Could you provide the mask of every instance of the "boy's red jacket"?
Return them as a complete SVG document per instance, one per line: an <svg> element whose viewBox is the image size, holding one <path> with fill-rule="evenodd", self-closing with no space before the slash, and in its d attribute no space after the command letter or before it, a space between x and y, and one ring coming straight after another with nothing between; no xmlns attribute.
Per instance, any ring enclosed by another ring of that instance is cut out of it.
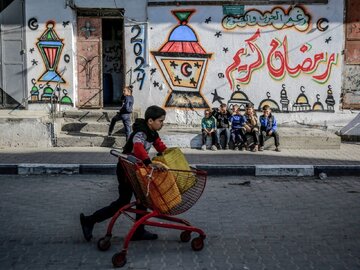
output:
<svg viewBox="0 0 360 270"><path fill-rule="evenodd" d="M143 161L145 165L151 164L151 160L148 153L152 145L158 152L162 153L167 147L161 140L157 131L151 130L147 125L145 120L137 118L133 126L133 131L125 145L123 151L124 154L133 154L137 158Z"/></svg>

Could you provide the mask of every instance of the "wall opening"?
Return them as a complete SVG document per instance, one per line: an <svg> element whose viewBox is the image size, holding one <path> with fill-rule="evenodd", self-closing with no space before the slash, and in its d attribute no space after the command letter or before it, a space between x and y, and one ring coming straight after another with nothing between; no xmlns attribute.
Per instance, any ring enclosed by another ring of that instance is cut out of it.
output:
<svg viewBox="0 0 360 270"><path fill-rule="evenodd" d="M102 63L103 67L103 103L104 107L110 107L114 106L119 105L121 95L124 84L124 64L123 50L124 52L123 43L124 38L123 36L124 30L123 19L117 18L102 18L102 47L103 59Z"/></svg>

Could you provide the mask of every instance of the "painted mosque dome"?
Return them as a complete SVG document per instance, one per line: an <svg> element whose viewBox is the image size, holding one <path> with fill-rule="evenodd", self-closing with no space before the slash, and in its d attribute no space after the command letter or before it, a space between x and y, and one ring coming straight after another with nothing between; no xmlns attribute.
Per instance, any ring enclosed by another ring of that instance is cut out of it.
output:
<svg viewBox="0 0 360 270"><path fill-rule="evenodd" d="M322 111L324 110L324 106L323 105L320 101L320 96L318 93L316 96L317 100L314 104L312 109L315 111Z"/></svg>
<svg viewBox="0 0 360 270"><path fill-rule="evenodd" d="M252 103L248 98L246 94L244 92L237 90L231 96L229 101L228 102L228 108L232 108L235 104L239 106L240 108L241 109L245 109L246 105Z"/></svg>
<svg viewBox="0 0 360 270"><path fill-rule="evenodd" d="M306 111L311 109L311 107L309 103L308 99L304 93L304 86L300 86L302 87L300 89L302 93L298 96L294 105L293 104L293 109L299 110L302 111Z"/></svg>
<svg viewBox="0 0 360 270"><path fill-rule="evenodd" d="M43 92L43 96L51 96L52 95L54 90L49 86L45 87Z"/></svg>
<svg viewBox="0 0 360 270"><path fill-rule="evenodd" d="M271 93L267 92L267 99L264 99L264 100L260 102L258 109L260 111L262 111L262 108L266 105L270 106L271 110L275 112L279 112L280 110L279 106L278 106L277 102L272 99L270 99L270 94Z"/></svg>
<svg viewBox="0 0 360 270"><path fill-rule="evenodd" d="M300 94L297 99L296 102L296 104L302 105L305 104L309 104L307 97L303 94Z"/></svg>

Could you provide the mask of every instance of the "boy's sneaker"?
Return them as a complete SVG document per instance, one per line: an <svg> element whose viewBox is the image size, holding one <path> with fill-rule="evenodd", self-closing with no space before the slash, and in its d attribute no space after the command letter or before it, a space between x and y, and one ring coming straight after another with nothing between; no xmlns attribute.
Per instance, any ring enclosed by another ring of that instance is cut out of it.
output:
<svg viewBox="0 0 360 270"><path fill-rule="evenodd" d="M144 230L140 232L135 232L131 239L131 241L135 241L148 240L154 240L158 239L158 235L150 232L146 230Z"/></svg>
<svg viewBox="0 0 360 270"><path fill-rule="evenodd" d="M227 144L224 149L225 150L229 150L229 146Z"/></svg>
<svg viewBox="0 0 360 270"><path fill-rule="evenodd" d="M281 152L281 151L279 147L276 147L275 150L277 152Z"/></svg>
<svg viewBox="0 0 360 270"><path fill-rule="evenodd" d="M241 151L245 151L246 149L245 145L241 145L240 150Z"/></svg>
<svg viewBox="0 0 360 270"><path fill-rule="evenodd" d="M264 151L264 147L262 145L260 148L259 146L259 151Z"/></svg>
<svg viewBox="0 0 360 270"><path fill-rule="evenodd" d="M201 150L205 151L206 149L206 145L202 145Z"/></svg>
<svg viewBox="0 0 360 270"><path fill-rule="evenodd" d="M217 147L214 145L212 145L211 148L212 151L217 151Z"/></svg>
<svg viewBox="0 0 360 270"><path fill-rule="evenodd" d="M240 147L236 146L234 148L235 151L239 150L239 148Z"/></svg>
<svg viewBox="0 0 360 270"><path fill-rule="evenodd" d="M90 241L92 238L92 232L94 225L94 224L87 221L85 216L82 212L80 215L80 221L84 237L87 240L85 241Z"/></svg>

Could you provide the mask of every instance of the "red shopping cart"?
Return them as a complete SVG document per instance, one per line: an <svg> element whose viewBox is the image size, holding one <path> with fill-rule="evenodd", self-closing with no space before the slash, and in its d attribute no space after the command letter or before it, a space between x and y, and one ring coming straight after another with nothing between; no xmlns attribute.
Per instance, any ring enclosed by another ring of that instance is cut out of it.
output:
<svg viewBox="0 0 360 270"><path fill-rule="evenodd" d="M117 157L120 163L124 169L134 191L136 200L122 207L112 218L108 226L106 235L99 239L97 246L99 250L104 251L108 250L111 245L112 230L117 219L122 214L130 219L134 223L125 238L122 250L114 254L112 258L113 267L123 267L126 263L126 258L129 244L132 237L137 228L141 225L153 226L172 229L181 230L180 239L183 243L191 240L191 233L196 233L199 235L192 239L191 246L194 251L199 251L203 249L204 245L205 233L200 229L193 226L186 220L174 217L176 215L183 213L192 207L200 197L206 185L207 173L203 171L192 168L186 171L182 170L161 170L145 167L142 162L133 156L122 154L115 150L111 150L111 154ZM140 203L150 210L144 210L136 209L136 205ZM137 220L133 216L134 213L142 217Z"/></svg>

